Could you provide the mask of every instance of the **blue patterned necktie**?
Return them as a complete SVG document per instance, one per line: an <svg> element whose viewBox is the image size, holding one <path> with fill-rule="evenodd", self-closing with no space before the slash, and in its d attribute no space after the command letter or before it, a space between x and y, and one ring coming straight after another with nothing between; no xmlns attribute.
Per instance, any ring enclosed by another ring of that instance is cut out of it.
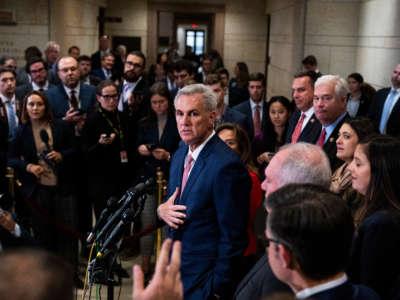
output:
<svg viewBox="0 0 400 300"><path fill-rule="evenodd" d="M13 103L11 100L7 100L6 103L8 109L7 110L7 114L9 129L9 137L11 137L13 136L17 125L16 123L16 119L14 107Z"/></svg>
<svg viewBox="0 0 400 300"><path fill-rule="evenodd" d="M381 133L386 133L386 130L387 122L390 116L392 110L393 104L397 97L398 91L399 90L394 90L392 89L388 96L387 100L385 101L384 106L382 113L380 122L379 129Z"/></svg>

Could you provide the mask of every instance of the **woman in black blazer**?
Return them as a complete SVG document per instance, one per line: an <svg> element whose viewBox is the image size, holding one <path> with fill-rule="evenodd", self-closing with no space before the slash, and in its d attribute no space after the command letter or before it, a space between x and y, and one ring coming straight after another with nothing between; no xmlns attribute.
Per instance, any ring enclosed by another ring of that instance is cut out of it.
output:
<svg viewBox="0 0 400 300"><path fill-rule="evenodd" d="M371 102L371 94L366 92L368 86L364 81L362 75L358 73L353 73L348 76L347 80L350 93L347 96L347 110L351 117L362 116L366 116L369 110Z"/></svg>
<svg viewBox="0 0 400 300"><path fill-rule="evenodd" d="M400 140L387 136L376 136L369 140L361 142L356 148L353 160L349 167L352 175L352 187L366 197L355 215L355 221L357 228L354 239L348 274L354 283L366 285L376 291L382 300L391 299L399 299L400 293L400 261L399 257L400 249L400 186L397 181L400 176Z"/></svg>
<svg viewBox="0 0 400 300"><path fill-rule="evenodd" d="M119 198L133 183L134 173L132 169L134 157L132 151L134 140L133 135L134 133L128 125L128 116L124 113L118 111L117 107L119 99L119 95L116 85L110 80L103 80L96 88L96 94L99 106L92 113L88 115L83 131L83 149L86 156L88 175L88 192L89 198L94 207L94 210L97 220L105 207L108 199L112 196Z"/></svg>
<svg viewBox="0 0 400 300"><path fill-rule="evenodd" d="M141 120L139 124L136 143L139 156L139 176L148 177L152 177L156 176L157 167L160 167L164 174L164 178L168 178L170 159L179 146L180 138L177 127L174 112L174 108L170 94L167 85L163 82L157 82L150 89L151 96L150 101L151 108L147 117ZM150 272L150 258L153 252L153 237L149 235L140 239L142 256L142 267L145 274ZM151 224L155 223L156 216L155 211L157 204L157 197L151 195L147 198L144 210L142 214L142 226L145 227Z"/></svg>
<svg viewBox="0 0 400 300"><path fill-rule="evenodd" d="M46 94L39 91L32 91L26 95L23 106L20 126L17 130L15 137L10 143L8 154L8 165L14 168L18 178L22 183L23 190L27 197L31 199L38 208L32 208L32 225L35 237L41 246L62 256L73 264L77 264L77 241L64 231L60 231L51 219L56 219L60 223L72 230L76 230L77 220L76 210L75 187L73 180L73 159L75 152L73 145L73 131L69 124L61 120L53 120Z"/></svg>

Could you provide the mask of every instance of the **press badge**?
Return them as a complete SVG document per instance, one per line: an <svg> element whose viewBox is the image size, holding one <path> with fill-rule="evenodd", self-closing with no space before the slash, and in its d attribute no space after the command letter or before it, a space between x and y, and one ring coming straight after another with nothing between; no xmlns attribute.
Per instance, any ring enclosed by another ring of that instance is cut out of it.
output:
<svg viewBox="0 0 400 300"><path fill-rule="evenodd" d="M120 151L121 164L122 163L128 163L128 159L127 152L124 150Z"/></svg>

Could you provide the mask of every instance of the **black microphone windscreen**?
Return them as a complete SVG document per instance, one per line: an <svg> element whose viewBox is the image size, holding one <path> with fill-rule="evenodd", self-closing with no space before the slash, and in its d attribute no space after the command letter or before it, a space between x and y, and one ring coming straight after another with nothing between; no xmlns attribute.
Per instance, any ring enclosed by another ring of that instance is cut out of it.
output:
<svg viewBox="0 0 400 300"><path fill-rule="evenodd" d="M47 131L45 129L41 129L43 130L40 130L40 137L43 142L47 145L49 141L49 137Z"/></svg>

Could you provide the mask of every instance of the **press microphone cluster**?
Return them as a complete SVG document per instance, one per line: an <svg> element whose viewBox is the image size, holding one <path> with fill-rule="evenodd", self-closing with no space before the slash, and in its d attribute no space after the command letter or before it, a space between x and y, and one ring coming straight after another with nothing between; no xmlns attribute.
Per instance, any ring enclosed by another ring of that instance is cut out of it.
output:
<svg viewBox="0 0 400 300"><path fill-rule="evenodd" d="M115 198L110 198L106 208L102 212L100 217L93 230L90 234L87 240L88 243L93 242L100 242L101 246L101 250L98 252L97 257L101 257L106 249L120 236L125 226L139 217L143 209L146 198L144 195L149 187L153 185L155 179L151 178L146 181L147 182L137 184L136 186L129 189L118 202ZM95 233L101 228L101 230L94 240ZM131 204L134 208L131 209Z"/></svg>

